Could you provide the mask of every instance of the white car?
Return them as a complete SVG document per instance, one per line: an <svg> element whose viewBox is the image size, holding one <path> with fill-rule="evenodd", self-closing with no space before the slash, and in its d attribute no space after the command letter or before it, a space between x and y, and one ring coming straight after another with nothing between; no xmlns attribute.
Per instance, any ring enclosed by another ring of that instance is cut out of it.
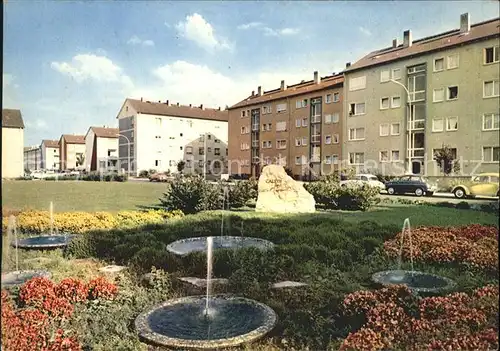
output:
<svg viewBox="0 0 500 351"><path fill-rule="evenodd" d="M353 179L340 181L340 185L343 186L359 186L366 185L377 188L381 191L386 189L384 183L380 182L376 176L369 174L358 174L353 177Z"/></svg>

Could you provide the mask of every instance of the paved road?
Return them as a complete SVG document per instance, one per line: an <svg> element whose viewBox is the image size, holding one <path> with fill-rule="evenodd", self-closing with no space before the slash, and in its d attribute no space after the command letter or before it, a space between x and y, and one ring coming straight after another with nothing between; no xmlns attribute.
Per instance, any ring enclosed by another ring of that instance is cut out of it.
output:
<svg viewBox="0 0 500 351"><path fill-rule="evenodd" d="M428 197L425 196L419 197L411 195L395 195L381 194L380 196L383 198L395 199L418 200L429 202L445 202L458 203L462 201L466 201L471 204L478 204L489 203L498 199L494 197L485 197L470 199L456 199L452 193L436 193L432 195L434 196Z"/></svg>

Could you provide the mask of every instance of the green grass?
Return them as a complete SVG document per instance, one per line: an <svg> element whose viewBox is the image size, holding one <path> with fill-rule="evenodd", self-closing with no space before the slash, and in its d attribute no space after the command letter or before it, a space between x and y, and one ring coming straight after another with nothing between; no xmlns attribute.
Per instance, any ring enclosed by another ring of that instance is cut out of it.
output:
<svg viewBox="0 0 500 351"><path fill-rule="evenodd" d="M167 185L160 183L138 182L99 182L67 181L2 181L2 205L9 209L18 210L26 208L41 210L48 210L50 201L54 202L54 211L58 212L71 211L109 211L114 212L122 210L133 210L143 206L157 205Z"/></svg>

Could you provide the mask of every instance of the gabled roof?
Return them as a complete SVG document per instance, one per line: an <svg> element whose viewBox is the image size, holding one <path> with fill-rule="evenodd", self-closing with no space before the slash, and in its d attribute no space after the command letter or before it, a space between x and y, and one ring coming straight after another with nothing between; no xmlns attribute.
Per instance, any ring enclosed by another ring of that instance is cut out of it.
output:
<svg viewBox="0 0 500 351"><path fill-rule="evenodd" d="M42 144L45 144L46 147L53 148L59 148L59 141L57 140L42 140Z"/></svg>
<svg viewBox="0 0 500 351"><path fill-rule="evenodd" d="M75 135L67 134L61 136L61 139L64 138L67 145L68 144L85 144L85 136L83 135Z"/></svg>
<svg viewBox="0 0 500 351"><path fill-rule="evenodd" d="M349 67L345 69L344 73L349 73L361 69L405 58L407 59L413 57L426 54L435 51L447 49L472 42L500 36L500 18L497 18L471 25L469 33L461 33L460 29L456 29L428 37L413 41L412 46L406 47L400 45L395 48L391 47L378 50L372 52L362 58Z"/></svg>
<svg viewBox="0 0 500 351"><path fill-rule="evenodd" d="M96 137L109 138L118 138L117 134L119 133L119 129L118 128L98 127L90 127L94 133Z"/></svg>
<svg viewBox="0 0 500 351"><path fill-rule="evenodd" d="M136 100L128 98L126 99L137 112L137 113L154 115L170 116L190 118L221 121L228 121L228 111L224 110L209 108L204 108L195 106L173 105L165 103Z"/></svg>
<svg viewBox="0 0 500 351"><path fill-rule="evenodd" d="M260 97L258 94L252 95L230 107L229 109L233 109L255 104L262 103L294 96L305 94L343 84L345 78L340 74L321 78L319 83L315 84L313 80L299 83L294 85L289 85L285 90L281 90L280 88L265 92Z"/></svg>
<svg viewBox="0 0 500 351"><path fill-rule="evenodd" d="M24 128L24 125L21 113L21 111L17 109L2 109L2 127L13 128Z"/></svg>

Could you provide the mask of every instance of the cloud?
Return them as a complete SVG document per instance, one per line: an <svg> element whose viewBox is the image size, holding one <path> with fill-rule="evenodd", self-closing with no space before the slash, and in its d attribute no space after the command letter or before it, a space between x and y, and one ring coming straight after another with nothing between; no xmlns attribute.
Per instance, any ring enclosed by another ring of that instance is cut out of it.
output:
<svg viewBox="0 0 500 351"><path fill-rule="evenodd" d="M266 26L260 22L251 22L245 24L239 25L237 28L241 30L247 30L252 29L259 30L263 32L265 36L288 36L295 35L301 32L299 28L294 28L288 27L280 29L274 29L270 27Z"/></svg>
<svg viewBox="0 0 500 351"><path fill-rule="evenodd" d="M230 50L231 46L224 39L216 37L215 31L211 24L206 21L200 14L196 13L186 16L185 22L179 22L176 26L178 33L183 37L194 42L199 46L208 51L211 51L219 49L226 49Z"/></svg>
<svg viewBox="0 0 500 351"><path fill-rule="evenodd" d="M361 26L358 28L361 33L367 36L371 36L372 35L371 31L364 27Z"/></svg>
<svg viewBox="0 0 500 351"><path fill-rule="evenodd" d="M249 29L263 26L263 23L259 22L252 22L244 24L238 26L237 28L241 30L247 30Z"/></svg>
<svg viewBox="0 0 500 351"><path fill-rule="evenodd" d="M138 36L134 35L127 41L127 44L132 45L152 46L155 46L154 41L150 40L141 40Z"/></svg>
<svg viewBox="0 0 500 351"><path fill-rule="evenodd" d="M48 129L48 125L45 120L39 118L34 121L33 122L28 120L24 121L26 127L29 128L35 128L40 130L44 130Z"/></svg>

